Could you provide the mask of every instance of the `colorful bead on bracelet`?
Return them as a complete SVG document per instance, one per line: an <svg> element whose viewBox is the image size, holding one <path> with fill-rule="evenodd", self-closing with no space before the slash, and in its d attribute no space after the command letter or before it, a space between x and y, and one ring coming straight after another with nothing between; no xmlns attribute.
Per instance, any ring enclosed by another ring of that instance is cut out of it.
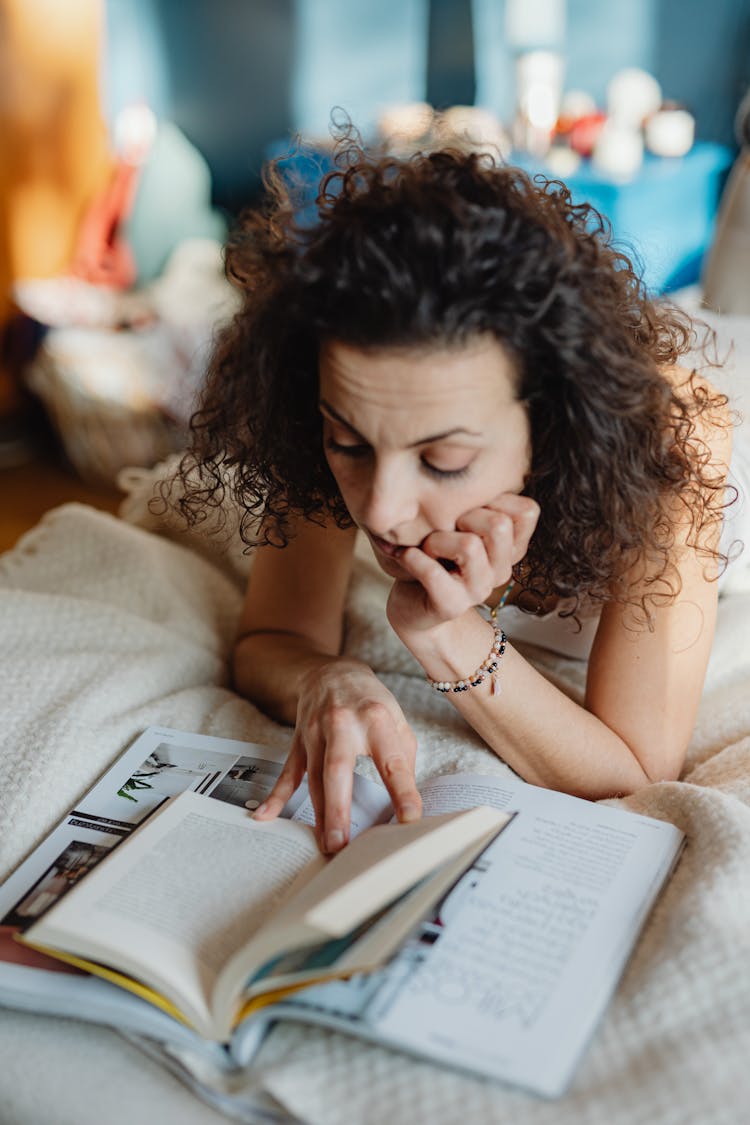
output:
<svg viewBox="0 0 750 1125"><path fill-rule="evenodd" d="M456 693L465 691L472 687L477 687L489 676L492 681L492 694L498 694L500 690L499 683L496 677L500 661L505 651L507 638L501 627L493 622L494 639L492 647L488 656L479 668L469 677L456 681L436 681L427 677L428 683L436 690L442 693Z"/></svg>

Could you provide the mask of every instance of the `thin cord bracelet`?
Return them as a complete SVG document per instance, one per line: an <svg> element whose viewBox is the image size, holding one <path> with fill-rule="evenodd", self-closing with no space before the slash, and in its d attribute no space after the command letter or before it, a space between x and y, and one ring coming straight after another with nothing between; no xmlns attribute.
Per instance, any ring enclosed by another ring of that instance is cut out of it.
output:
<svg viewBox="0 0 750 1125"><path fill-rule="evenodd" d="M496 606L490 608L490 616L493 623L495 623L498 611L504 607L509 596L515 585L515 581L512 577L507 584Z"/></svg>

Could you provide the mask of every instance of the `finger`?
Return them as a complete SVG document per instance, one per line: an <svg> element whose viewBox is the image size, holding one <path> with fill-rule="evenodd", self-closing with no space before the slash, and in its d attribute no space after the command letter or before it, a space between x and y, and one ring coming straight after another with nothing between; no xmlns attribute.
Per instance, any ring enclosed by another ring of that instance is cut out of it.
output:
<svg viewBox="0 0 750 1125"><path fill-rule="evenodd" d="M460 580L460 575L448 573L441 564L420 548L410 548L400 557L399 562L415 581L421 585L435 612L446 620L460 615L471 605L476 604Z"/></svg>
<svg viewBox="0 0 750 1125"><path fill-rule="evenodd" d="M447 572L455 575L457 570L463 578L470 571L474 571L486 564L486 553L480 535L473 530L468 532L450 531L433 531L421 543L421 551L438 560L448 560L455 565Z"/></svg>
<svg viewBox="0 0 750 1125"><path fill-rule="evenodd" d="M329 854L339 851L349 841L351 818L351 809L355 755L352 749L352 737L343 729L334 730L333 736L327 744L322 774L323 802L324 806L323 821L323 850Z"/></svg>
<svg viewBox="0 0 750 1125"><path fill-rule="evenodd" d="M397 819L402 823L419 819L422 811L422 800L416 786L414 767L416 755L416 739L412 730L405 723L398 729L386 709L381 712L373 705L368 721L370 752L375 765L390 795Z"/></svg>
<svg viewBox="0 0 750 1125"><path fill-rule="evenodd" d="M369 750L360 718L349 707L331 707L321 719L321 729L326 742L320 773L316 770L316 785L319 775L322 800L321 826L323 850L330 853L340 850L348 841L350 832L353 777L357 753L367 754Z"/></svg>
<svg viewBox="0 0 750 1125"><path fill-rule="evenodd" d="M536 528L540 513L540 505L532 498L504 492L479 509L475 509L461 516L457 522L457 528L463 530L475 530L475 519L478 513L484 511L493 511L510 517L513 527L513 539L512 564L519 562L526 554L530 540Z"/></svg>
<svg viewBox="0 0 750 1125"><path fill-rule="evenodd" d="M481 541L490 567L493 587L499 583L507 582L511 577L512 567L515 561L515 546L516 528L510 515L505 512L483 507L466 514L460 521L463 527Z"/></svg>
<svg viewBox="0 0 750 1125"><path fill-rule="evenodd" d="M325 746L321 745L318 753L310 757L308 761L308 784L311 802L313 806L315 818L314 829L317 843L321 852L325 852L324 833L324 811L325 807L322 777L322 758Z"/></svg>
<svg viewBox="0 0 750 1125"><path fill-rule="evenodd" d="M449 576L455 586L461 584L470 604L475 604L485 598L499 581L485 542L480 534L476 533L436 531L427 536L422 545L423 552L439 560L448 559L453 565L448 571ZM507 517L496 516L499 520ZM506 569L510 569L509 561Z"/></svg>
<svg viewBox="0 0 750 1125"><path fill-rule="evenodd" d="M530 517L536 520L540 511L539 504L531 497L508 492L504 492L499 494L486 504L481 506L505 512L515 520L521 520Z"/></svg>
<svg viewBox="0 0 750 1125"><path fill-rule="evenodd" d="M295 731L289 754L280 774L268 797L258 807L253 814L254 819L263 820L268 820L276 818L302 782L306 767L306 753L301 739Z"/></svg>
<svg viewBox="0 0 750 1125"><path fill-rule="evenodd" d="M539 504L530 497L512 496L505 496L500 507L494 509L502 511L511 516L514 526L514 541L513 564L517 563L526 555L529 543L537 526L541 510Z"/></svg>
<svg viewBox="0 0 750 1125"><path fill-rule="evenodd" d="M315 833L320 850L324 853L338 851L349 839L352 778L359 740L352 713L348 708L332 706L319 715L316 727L316 741L308 749L308 784L315 815ZM327 823L333 832L327 840Z"/></svg>

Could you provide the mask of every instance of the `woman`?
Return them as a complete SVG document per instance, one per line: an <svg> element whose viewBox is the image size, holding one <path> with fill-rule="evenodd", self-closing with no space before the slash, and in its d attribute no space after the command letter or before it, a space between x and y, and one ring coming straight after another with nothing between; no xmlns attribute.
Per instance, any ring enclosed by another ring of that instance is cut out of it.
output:
<svg viewBox="0 0 750 1125"><path fill-rule="evenodd" d="M307 772L321 847L333 853L347 842L354 758L371 755L402 821L421 814L414 778L415 738L396 700L367 665L342 655L343 611L357 528L368 537L381 568L393 581L387 605L388 623L424 669L427 690L443 693L489 746L527 781L596 799L630 792L650 782L679 777L695 720L714 631L718 577L727 560L719 545L731 441L726 398L677 362L695 339L686 316L651 302L595 211L573 203L562 184L536 185L517 169L494 166L484 157L444 151L400 161L376 160L358 151L322 185L316 226L299 230L281 179L272 175L269 209L249 216L228 247L228 271L244 294L243 308L218 345L202 409L194 422L194 450L183 466L185 510L192 520L223 498L225 469L232 469L247 542L258 544L234 655L235 686L271 715L296 727L288 760L259 818L276 816ZM575 703L528 663L480 607L502 602L554 624L567 616L593 632L584 704ZM203 481L190 487L189 469L197 457Z"/></svg>

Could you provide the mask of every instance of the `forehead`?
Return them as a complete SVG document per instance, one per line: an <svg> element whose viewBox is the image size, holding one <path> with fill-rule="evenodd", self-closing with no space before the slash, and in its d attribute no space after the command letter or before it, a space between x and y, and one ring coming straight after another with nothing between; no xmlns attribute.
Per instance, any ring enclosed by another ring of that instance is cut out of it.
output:
<svg viewBox="0 0 750 1125"><path fill-rule="evenodd" d="M406 413L418 410L422 415L453 410L456 414L479 417L504 407L516 399L517 371L507 352L494 338L483 336L456 347L441 346L412 348L362 350L336 341L328 341L321 348L319 369L320 395L331 405L369 412L388 410Z"/></svg>

